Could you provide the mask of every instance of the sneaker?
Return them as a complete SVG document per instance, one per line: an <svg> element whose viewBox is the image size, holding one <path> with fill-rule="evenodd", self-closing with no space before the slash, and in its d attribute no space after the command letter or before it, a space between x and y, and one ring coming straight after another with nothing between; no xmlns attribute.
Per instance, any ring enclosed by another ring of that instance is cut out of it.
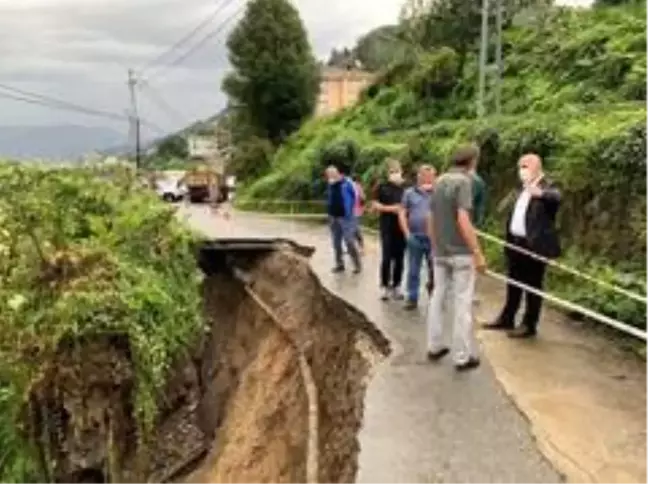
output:
<svg viewBox="0 0 648 484"><path fill-rule="evenodd" d="M360 274L362 271L362 266L360 265L356 265L353 270L353 274Z"/></svg>
<svg viewBox="0 0 648 484"><path fill-rule="evenodd" d="M401 290L399 290L401 289L396 287L391 290L393 300L404 300L405 298Z"/></svg>
<svg viewBox="0 0 648 484"><path fill-rule="evenodd" d="M449 349L447 348L441 348L441 349L435 352L429 351L427 353L427 357L428 361L432 362L436 362L440 360L444 357L449 354Z"/></svg>
<svg viewBox="0 0 648 484"><path fill-rule="evenodd" d="M407 301L404 306L404 309L409 311L417 309L418 305L417 301L411 300L407 300Z"/></svg>
<svg viewBox="0 0 648 484"><path fill-rule="evenodd" d="M455 368L458 372L466 371L478 368L480 366L480 362L479 358L475 357L470 357L470 359L464 363L456 365Z"/></svg>
<svg viewBox="0 0 648 484"><path fill-rule="evenodd" d="M380 298L382 301L386 301L390 299L390 292L389 288L384 287L382 288L381 289L381 294Z"/></svg>

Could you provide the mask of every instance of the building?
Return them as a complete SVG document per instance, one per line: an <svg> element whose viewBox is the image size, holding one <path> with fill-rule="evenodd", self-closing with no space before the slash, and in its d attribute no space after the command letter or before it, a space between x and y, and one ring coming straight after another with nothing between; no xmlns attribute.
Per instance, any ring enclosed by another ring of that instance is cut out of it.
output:
<svg viewBox="0 0 648 484"><path fill-rule="evenodd" d="M316 111L317 117L333 114L356 103L362 91L375 80L376 74L358 69L348 69L336 67L323 67L321 72L320 91Z"/></svg>
<svg viewBox="0 0 648 484"><path fill-rule="evenodd" d="M210 159L215 157L218 152L218 147L214 136L196 135L190 135L187 140L189 155L192 158L199 158Z"/></svg>

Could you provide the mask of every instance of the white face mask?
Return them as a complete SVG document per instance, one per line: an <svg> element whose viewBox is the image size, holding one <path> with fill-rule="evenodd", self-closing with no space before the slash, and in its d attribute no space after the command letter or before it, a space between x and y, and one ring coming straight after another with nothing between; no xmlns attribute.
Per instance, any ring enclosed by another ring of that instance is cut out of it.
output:
<svg viewBox="0 0 648 484"><path fill-rule="evenodd" d="M527 168L520 168L519 171L519 177L520 181L524 184L528 184L531 180L532 175L530 170Z"/></svg>
<svg viewBox="0 0 648 484"><path fill-rule="evenodd" d="M426 184L422 184L421 187L422 190L425 191L429 192L433 190L433 184L431 183L424 183Z"/></svg>
<svg viewBox="0 0 648 484"><path fill-rule="evenodd" d="M390 173L389 176L389 181L393 182L394 183L402 183L403 179L402 177L402 173L398 172L394 172L396 173Z"/></svg>

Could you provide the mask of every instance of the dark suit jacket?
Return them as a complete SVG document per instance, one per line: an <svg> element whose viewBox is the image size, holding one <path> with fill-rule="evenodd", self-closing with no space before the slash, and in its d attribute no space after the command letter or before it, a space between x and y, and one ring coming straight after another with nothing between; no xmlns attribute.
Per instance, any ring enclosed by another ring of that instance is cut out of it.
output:
<svg viewBox="0 0 648 484"><path fill-rule="evenodd" d="M561 192L548 180L543 178L538 185L543 192L541 197L531 197L526 214L526 231L529 250L547 258L558 258L561 253L561 246L555 225L556 217L561 201ZM506 242L511 242L510 224L516 201L522 190L521 186L512 194L513 202L507 218L506 229Z"/></svg>

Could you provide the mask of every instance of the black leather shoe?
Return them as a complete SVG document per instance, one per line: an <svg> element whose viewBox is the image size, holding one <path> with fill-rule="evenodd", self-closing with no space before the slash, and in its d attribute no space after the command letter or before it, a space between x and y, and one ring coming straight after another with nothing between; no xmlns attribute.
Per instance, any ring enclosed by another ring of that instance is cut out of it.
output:
<svg viewBox="0 0 648 484"><path fill-rule="evenodd" d="M508 332L508 337L515 339L525 339L534 338L536 335L536 331L526 326L522 325Z"/></svg>
<svg viewBox="0 0 648 484"><path fill-rule="evenodd" d="M447 348L443 348L435 352L428 351L427 353L427 357L428 361L433 362L437 362L449 353L449 349Z"/></svg>
<svg viewBox="0 0 648 484"><path fill-rule="evenodd" d="M418 305L417 301L409 300L407 300L404 306L404 309L410 311L417 309Z"/></svg>
<svg viewBox="0 0 648 484"><path fill-rule="evenodd" d="M503 322L499 320L491 323L482 324L482 328L486 330L502 330L500 331L512 330L514 329L514 325L510 323Z"/></svg>
<svg viewBox="0 0 648 484"><path fill-rule="evenodd" d="M343 266L337 266L332 269L333 274L334 273L343 273L345 271L345 267Z"/></svg>
<svg viewBox="0 0 648 484"><path fill-rule="evenodd" d="M456 370L461 372L470 370L478 368L480 366L480 362L479 358L473 357L471 357L468 361L462 364L454 366Z"/></svg>

